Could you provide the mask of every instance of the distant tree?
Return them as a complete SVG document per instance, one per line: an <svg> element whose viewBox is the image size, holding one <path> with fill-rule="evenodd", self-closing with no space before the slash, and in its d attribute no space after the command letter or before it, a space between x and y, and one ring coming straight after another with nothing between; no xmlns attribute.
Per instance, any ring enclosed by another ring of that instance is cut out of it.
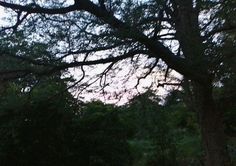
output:
<svg viewBox="0 0 236 166"><path fill-rule="evenodd" d="M118 111L112 106L107 106L100 102L94 102L82 105L68 92L57 94L67 86L62 80L58 81L54 80L43 80L30 92L26 92L22 91L22 86L13 83L9 85L4 94L0 98L0 139L1 143L0 148L0 163L2 166L15 165L23 166L56 165L60 166L85 165L99 165L103 166L108 165L129 165L131 158L129 151L127 139L128 137L126 126L121 123L118 117Z"/></svg>
<svg viewBox="0 0 236 166"><path fill-rule="evenodd" d="M129 126L133 126L133 136L129 140L130 145L131 149L131 153L134 159L133 165L142 166L148 165L152 166L156 165L171 166L177 165L176 156L176 150L172 133L171 134L171 129L169 125L168 118L168 112L165 112L163 108L159 103L160 101L152 91L148 91L145 93L137 96L131 100L129 104L124 107L124 113L120 116L127 122L125 123L129 122Z"/></svg>
<svg viewBox="0 0 236 166"><path fill-rule="evenodd" d="M200 130L195 112L189 110L183 102L183 92L178 91L174 91L168 95L167 100L164 105L160 103L160 101L153 92L147 90L147 92L136 97L130 101L130 103L122 107L123 111L121 115L121 120L126 122L126 123L132 130L131 134L132 136L128 138L133 159L133 165L139 166L154 165L173 166L180 165L194 165L198 166L202 165L204 160L200 136Z"/></svg>
<svg viewBox="0 0 236 166"><path fill-rule="evenodd" d="M58 165L60 166L69 165L70 153L74 155L75 151L71 151L68 147L72 140L69 136L71 123L74 114L73 112L77 110L77 105L71 94L67 93L59 96L56 93L66 86L62 81L44 80L32 91L25 92L21 85L15 83L11 83L6 90L6 92L0 98L0 116L1 120L0 127L0 139L1 143L0 154L0 164L4 166L11 165L17 165L21 166L30 165Z"/></svg>
<svg viewBox="0 0 236 166"><path fill-rule="evenodd" d="M110 165L118 166L123 165L130 165L131 161L130 151L127 140L129 136L128 133L128 127L120 121L119 116L119 110L112 105L106 105L101 102L96 101L89 103L85 104L84 109L83 108L79 117L76 121L78 122L74 128L75 133L74 136L74 140L76 140L76 143L72 145L79 154L77 158L79 165L109 166Z"/></svg>
<svg viewBox="0 0 236 166"><path fill-rule="evenodd" d="M6 37L8 32L15 32L18 30L23 30L27 40L40 40L51 46L51 52L57 55L58 59L63 59L71 57L72 61L56 64L55 60L49 63L45 63L43 59L30 57L28 52L22 52L20 55L17 51L12 52L5 48L0 50L0 54L7 56L13 55L15 58L24 57L24 60L36 66L40 66L40 70L36 70L31 68L3 71L2 73L9 76L9 73L17 73L17 76L29 75L34 73L40 75L47 74L73 67L80 67L82 74L81 80L86 75L84 66L100 64L106 65L104 71L97 75L101 80L101 85L106 86L110 84L107 81L109 77L116 76L116 72L124 68L121 62L126 59L126 65L131 63L134 69L125 76L130 76L134 72L144 68L144 74L139 78L146 78L148 74L152 73L163 68L163 64L158 63L160 58L167 66L167 77L169 69L173 69L182 74L189 85L190 93L192 97L195 111L198 112L206 158L206 166L215 166L230 165L230 160L227 154L225 139L223 120L224 109L220 106L227 105L223 102L229 100L222 95L217 99L214 98L214 83L219 81L225 86L232 86L221 81L223 78L229 76L228 72L222 72L221 66L225 64L226 59L230 59L235 56L235 41L231 47L226 47L224 37L230 35L235 40L235 29L236 25L234 17L235 13L235 1L229 0L222 1L204 0L163 0L159 1L153 0L142 1L130 0L125 1L115 0L100 1L84 0L75 0L73 4L69 4L64 1L0 1L0 5L8 10L15 22L9 27L3 27L1 31L3 33L2 38ZM11 49L11 44L6 46ZM227 54L224 50L230 50ZM141 60L141 56L146 58Z"/></svg>

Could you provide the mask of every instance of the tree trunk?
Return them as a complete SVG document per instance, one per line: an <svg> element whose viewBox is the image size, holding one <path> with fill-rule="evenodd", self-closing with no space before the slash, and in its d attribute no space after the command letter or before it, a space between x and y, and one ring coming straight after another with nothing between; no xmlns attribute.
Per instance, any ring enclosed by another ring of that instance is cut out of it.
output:
<svg viewBox="0 0 236 166"><path fill-rule="evenodd" d="M201 129L202 138L205 155L205 160L206 166L229 166L230 162L229 158L227 154L226 145L226 138L224 133L223 116L223 111L216 107L213 97L212 88L212 76L209 71L208 60L206 59L205 50L204 52L206 46L204 45L200 34L200 30L198 20L199 13L193 6L193 0L178 0L177 3L176 10L178 14L176 17L176 31L178 40L179 40L181 49L185 58L192 67L194 69L204 77L203 79L197 78L198 79L192 78L191 79L193 94L194 106L199 115L199 122Z"/></svg>
<svg viewBox="0 0 236 166"><path fill-rule="evenodd" d="M205 162L206 166L230 166L230 160L227 154L226 143L226 137L224 132L223 117L223 111L219 110L216 106L213 99L212 92L212 86L210 85L199 85L199 84L194 86L196 104L198 113L199 113L199 122L200 124L202 137L203 145L205 153Z"/></svg>

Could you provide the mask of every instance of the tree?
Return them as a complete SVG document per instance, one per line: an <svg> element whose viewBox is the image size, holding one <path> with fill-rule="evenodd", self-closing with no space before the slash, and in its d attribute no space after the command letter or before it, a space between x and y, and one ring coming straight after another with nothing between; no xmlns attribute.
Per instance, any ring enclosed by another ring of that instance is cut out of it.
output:
<svg viewBox="0 0 236 166"><path fill-rule="evenodd" d="M35 87L33 91L23 91L23 86L18 83L9 83L8 87L5 90L4 94L1 94L0 101L1 105L0 110L0 116L1 120L0 127L1 143L0 154L0 162L2 166L11 165L70 165L71 154L76 155L76 152L70 147L71 141L70 132L72 120L74 116L74 112L78 106L70 93L65 93L59 96L57 93L63 87L65 87L63 80L52 79L46 78L48 79L41 80L40 84Z"/></svg>
<svg viewBox="0 0 236 166"><path fill-rule="evenodd" d="M68 90L67 84L74 81L69 77L63 76L60 71L47 76L34 74L32 75L19 76L17 72L4 75L1 80L2 88L0 92L0 137L1 142L0 151L0 161L1 165L59 165L117 165L127 165L130 159L127 140L126 127L119 121L117 109L111 105L106 105L100 102L94 102L85 104L74 98ZM6 44L13 43L13 47L11 48L10 52L27 52L32 57L39 58L46 62L48 62L54 58L47 50L47 45L40 43L31 43L30 47L21 47L25 46L29 43L23 39L21 32L13 35L14 41L11 37L7 42L1 41L2 48L6 48ZM2 56L3 61L0 65L1 70L11 70L15 69L28 70L40 70L41 68L23 61L19 62L13 54L10 56Z"/></svg>
<svg viewBox="0 0 236 166"><path fill-rule="evenodd" d="M58 59L65 59L69 57L75 57L72 61L65 61L59 64L52 63L51 65L40 59L28 57L10 52L5 49L1 49L1 55L16 55L16 57L24 57L25 61L43 67L39 70L30 69L17 71L25 75L34 74L41 75L63 70L74 67L80 67L83 79L86 71L84 66L102 64L107 64L104 71L97 76L101 78L101 85L108 86L107 77L112 77L112 71L115 72L123 68L118 66L122 61L130 59L135 69L144 67L144 71L139 80L154 72L163 65L157 64L160 58L167 66L166 70L173 69L183 75L184 79L190 90L195 110L199 116L199 120L206 157L206 166L215 166L230 165L225 144L225 138L223 120L223 111L222 106L227 99L224 95L217 99L214 98L214 82L221 82L221 79L227 75L227 70L223 73L219 72L221 65L226 63L225 59L234 57L235 53L235 47L230 47L230 53L225 52L226 47L224 37L235 35L235 30L236 24L233 16L235 13L235 1L228 0L222 1L204 0L187 0L183 1L179 0L149 0L145 1L131 0L124 1L116 0L99 1L85 0L74 0L73 4L69 4L64 1L49 1L46 3L42 1L0 1L0 5L6 9L10 10L15 19L15 24L8 27L3 27L1 32L15 32L22 29L28 40L40 40L50 45L52 49L50 51L57 55ZM141 60L142 55L147 59ZM3 37L8 36L5 33ZM9 73L13 70L4 73Z"/></svg>
<svg viewBox="0 0 236 166"><path fill-rule="evenodd" d="M30 91L23 91L23 84L10 83L0 97L0 139L1 143L0 148L0 163L2 166L13 165L25 166L52 165L64 166L81 165L129 165L130 157L127 140L128 135L126 130L127 126L123 125L118 118L119 111L113 105L106 105L100 102L85 103L81 104L68 92L61 93L61 89L66 88L65 80L56 78L44 78Z"/></svg>
<svg viewBox="0 0 236 166"><path fill-rule="evenodd" d="M129 136L129 130L127 130L128 126L120 121L119 116L120 111L113 105L105 105L104 103L97 101L93 101L93 102L85 104L83 108L80 113L80 117L76 119L77 122L73 128L74 134L73 139L77 142L72 144L75 150L79 154L75 159L79 165L96 165L107 166L112 165L116 166L123 165L130 165L131 161L130 151L127 140Z"/></svg>
<svg viewBox="0 0 236 166"><path fill-rule="evenodd" d="M152 91L148 91L138 96L137 96L130 101L130 103L123 107L124 111L122 115L125 121L129 123L127 126L133 126L133 135L129 141L131 149L131 153L134 159L133 165L142 166L148 165L153 166L158 165L167 166L178 165L178 162L176 160L176 149L174 137L173 132L176 128L176 126L169 126L170 122L174 119L170 119L168 115L170 111L165 111L163 107L159 103L160 101Z"/></svg>

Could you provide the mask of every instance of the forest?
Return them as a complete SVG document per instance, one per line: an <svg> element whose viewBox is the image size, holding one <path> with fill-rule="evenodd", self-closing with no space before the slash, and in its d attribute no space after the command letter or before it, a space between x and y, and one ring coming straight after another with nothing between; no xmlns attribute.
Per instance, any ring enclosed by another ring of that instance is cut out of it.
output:
<svg viewBox="0 0 236 166"><path fill-rule="evenodd" d="M24 86L24 82L16 82L8 84L1 92L0 109L1 113L0 134L1 145L0 152L0 164L4 166L14 165L25 166L39 166L43 165L48 166L72 166L76 165L89 166L117 166L155 166L159 165L164 166L202 166L205 160L201 142L200 131L195 112L191 110L184 104L183 99L184 95L182 91L172 91L166 98L165 103L160 105L160 100L153 92L149 91L135 97L127 104L120 106L109 104L105 104L100 101L94 101L85 103L77 100L69 92L65 92L58 95L57 93L66 87L66 81L54 76L50 78L46 78L40 81L33 91L29 92L21 91ZM233 108L226 111L224 119L226 127L225 129L228 139L227 144L230 156L235 163L236 146L235 143L235 112Z"/></svg>
<svg viewBox="0 0 236 166"><path fill-rule="evenodd" d="M236 23L235 17L236 11L236 0L46 0L0 0L0 166L7 166L231 166L236 165Z"/></svg>

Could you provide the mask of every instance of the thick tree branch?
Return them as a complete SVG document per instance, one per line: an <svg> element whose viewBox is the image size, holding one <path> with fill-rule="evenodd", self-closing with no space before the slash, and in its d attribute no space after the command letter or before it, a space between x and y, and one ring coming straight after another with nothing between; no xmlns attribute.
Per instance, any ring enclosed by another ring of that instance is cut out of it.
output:
<svg viewBox="0 0 236 166"><path fill-rule="evenodd" d="M69 68L77 67L82 66L94 65L98 64L102 64L117 62L124 59L130 58L138 54L145 54L149 55L150 53L149 51L145 50L134 50L136 51L131 51L125 54L115 57L111 57L102 59L87 61L81 61L77 62L79 61L69 63L65 63L61 65L53 67L51 70L50 70L46 72L52 73L56 71L63 70Z"/></svg>
<svg viewBox="0 0 236 166"><path fill-rule="evenodd" d="M150 54L150 52L146 50L133 50L135 51L130 51L125 54L116 57L112 57L101 59L89 61L88 60L87 62L85 57L83 61L79 61L68 63L63 63L59 65L52 64L46 63L45 64L37 61L26 58L16 56L15 58L30 64L41 66L41 68L39 69L32 67L24 69L14 69L4 70L0 70L0 80L7 80L14 79L22 77L24 77L29 74L33 74L39 76L47 75L50 74L54 73L58 71L64 70L70 68L77 67L81 67L83 70L83 66L86 66L100 64L115 63L121 60L125 59L130 58L138 54Z"/></svg>
<svg viewBox="0 0 236 166"><path fill-rule="evenodd" d="M82 54L86 54L100 51L104 51L108 50L113 49L120 46L124 44L124 43L125 42L117 42L119 43L114 43L116 44L100 47L95 47L95 48L80 50L82 49L71 51L73 50L70 50L62 56L61 57L57 59L58 60L56 61L61 60L69 56L70 55ZM126 44L127 44L127 42L125 43Z"/></svg>
<svg viewBox="0 0 236 166"><path fill-rule="evenodd" d="M73 5L67 7L50 9L49 8L45 8L38 6L22 5L15 4L9 3L2 1L0 1L0 6L12 9L13 10L23 11L29 13L29 14L32 13L36 13L53 14L66 14L66 13L74 11L79 9L79 6Z"/></svg>
<svg viewBox="0 0 236 166"><path fill-rule="evenodd" d="M169 67L177 71L182 74L187 76L192 79L200 82L204 82L209 81L207 73L205 73L200 70L196 72L196 70L192 68L191 64L190 64L184 59L176 56L170 49L163 45L163 43L159 42L160 41L150 39L141 32L134 27L130 27L130 26L117 19L117 18L107 11L94 4L90 1L86 0L87 1L83 1L83 10L84 10L92 14L93 14L104 21L114 28L118 30L124 37L125 38L129 38L134 39L144 45L148 48L150 52L152 52L154 56L153 57L156 55L169 65Z"/></svg>
<svg viewBox="0 0 236 166"><path fill-rule="evenodd" d="M196 72L196 70L192 68L191 64L188 63L185 59L178 57L167 47L157 40L150 39L137 29L126 24L119 20L111 13L99 6L88 0L77 0L74 5L62 8L52 9L43 8L38 6L31 7L27 6L18 5L0 1L0 5L4 7L10 8L15 10L24 11L28 13L33 13L56 14L63 14L74 11L78 10L82 11L86 11L94 15L102 20L113 28L118 30L124 38L128 38L133 39L146 46L149 50L154 56L153 57L157 58L156 55L164 61L169 67L190 78L200 82L205 82L209 76L205 73L200 70ZM83 64L93 64L107 62L111 59L106 60L102 59L104 60L89 62L83 62ZM75 66L80 65L78 61L77 63L72 63L71 66Z"/></svg>

